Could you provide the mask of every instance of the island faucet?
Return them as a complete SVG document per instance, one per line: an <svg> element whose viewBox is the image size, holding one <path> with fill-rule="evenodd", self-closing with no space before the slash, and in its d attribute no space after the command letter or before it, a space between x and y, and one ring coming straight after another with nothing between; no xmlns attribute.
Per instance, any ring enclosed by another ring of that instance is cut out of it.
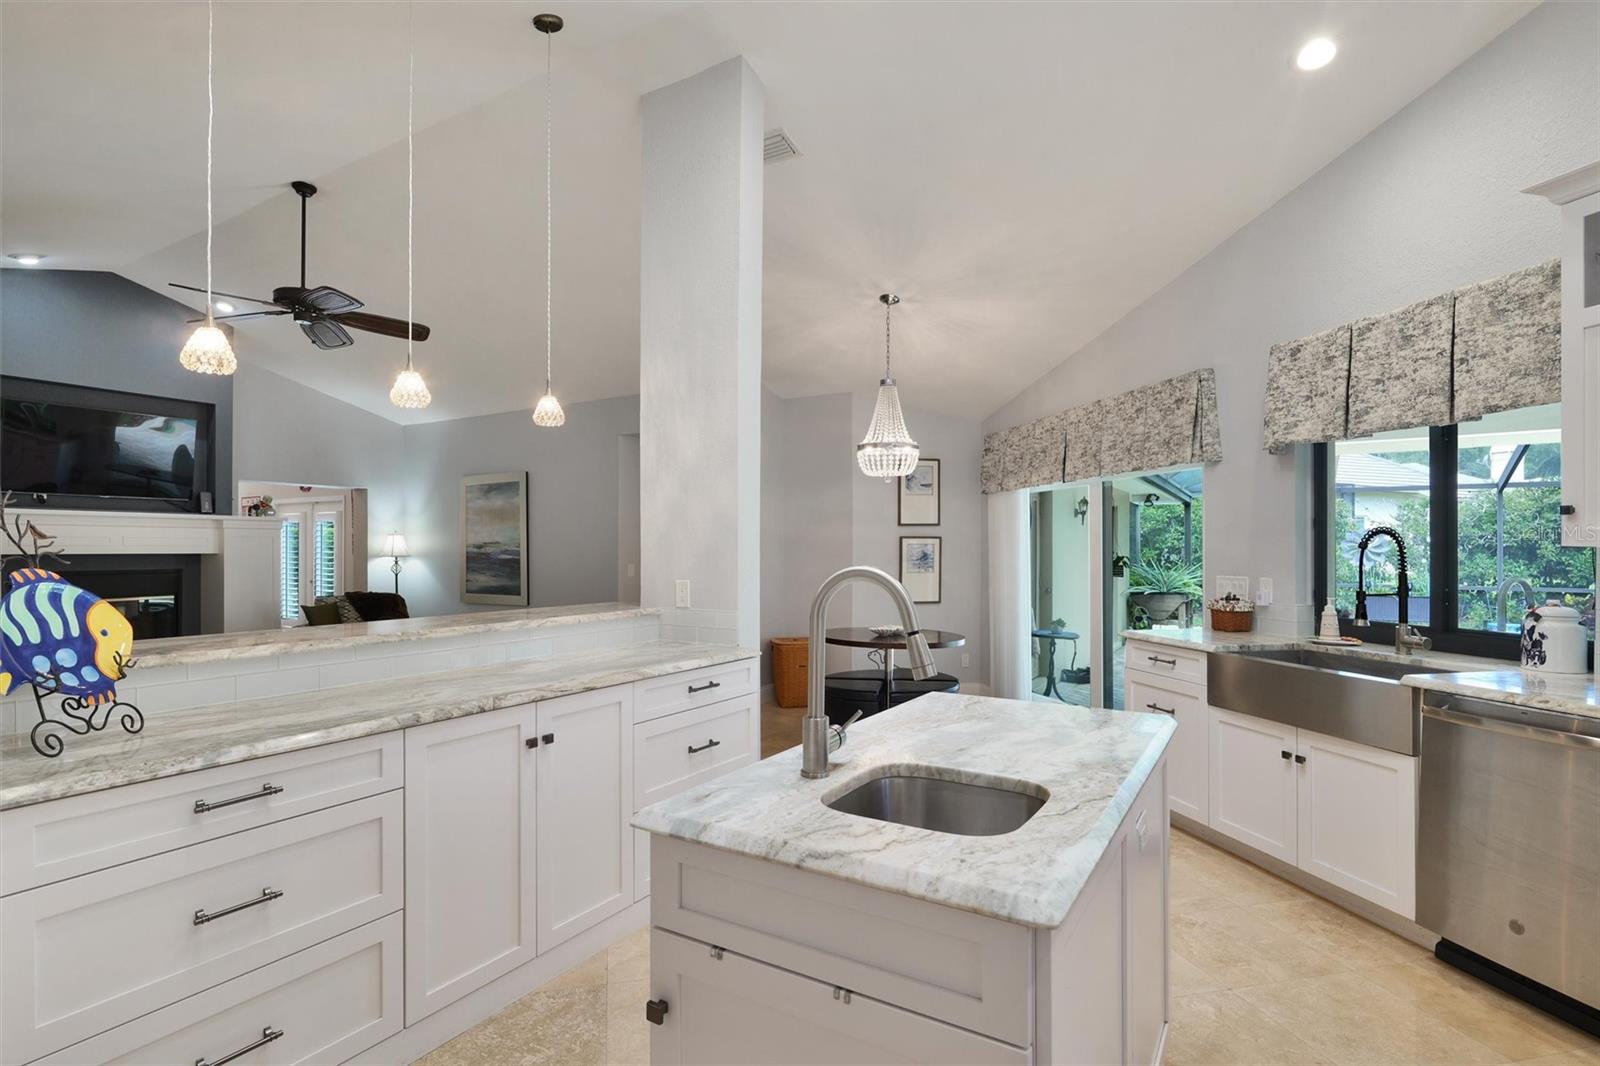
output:
<svg viewBox="0 0 1600 1066"><path fill-rule="evenodd" d="M1539 606L1538 594L1531 582L1527 578L1511 577L1501 582L1497 589L1497 629L1501 632L1506 632L1508 592L1513 588L1519 587L1524 591L1526 609L1531 610Z"/></svg>
<svg viewBox="0 0 1600 1066"><path fill-rule="evenodd" d="M837 571L821 584L813 600L810 615L807 712L802 724L803 748L802 775L807 778L823 778L829 774L828 755L843 745L847 727L860 715L859 711L845 726L830 728L825 711L826 669L825 654L825 635L827 608L833 596L843 585L856 580L864 580L878 585L888 593L898 609L905 632L912 677L925 680L938 672L926 639L921 633L912 601L902 584L882 570L867 566L852 566Z"/></svg>
<svg viewBox="0 0 1600 1066"><path fill-rule="evenodd" d="M1353 624L1358 627L1370 626L1366 605L1367 594L1364 587L1364 565L1366 552L1373 539L1385 535L1395 543L1398 557L1397 594L1398 605L1395 629L1395 646L1397 653L1406 654L1417 648L1431 649L1431 639L1422 636L1409 623L1408 609L1409 585L1406 546L1399 532L1391 526L1376 526L1366 531L1358 542L1358 586Z"/></svg>

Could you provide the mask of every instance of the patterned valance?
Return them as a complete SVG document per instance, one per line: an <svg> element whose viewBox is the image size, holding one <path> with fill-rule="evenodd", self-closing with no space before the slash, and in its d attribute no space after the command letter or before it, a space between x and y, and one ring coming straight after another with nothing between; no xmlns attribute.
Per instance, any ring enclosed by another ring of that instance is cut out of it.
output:
<svg viewBox="0 0 1600 1066"><path fill-rule="evenodd" d="M1291 444L1350 439L1390 430L1468 421L1496 411L1556 402L1560 399L1560 263L1553 261L1301 339L1274 345L1269 352L1262 442L1269 452Z"/></svg>
<svg viewBox="0 0 1600 1066"><path fill-rule="evenodd" d="M1206 368L1070 409L985 436L981 473L982 492L993 493L1220 459L1221 453L1215 374Z"/></svg>

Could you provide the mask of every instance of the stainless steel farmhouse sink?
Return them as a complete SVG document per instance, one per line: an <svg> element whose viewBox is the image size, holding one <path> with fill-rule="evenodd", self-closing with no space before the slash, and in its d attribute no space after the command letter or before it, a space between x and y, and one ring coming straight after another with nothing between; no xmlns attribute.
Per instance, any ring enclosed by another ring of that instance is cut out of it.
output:
<svg viewBox="0 0 1600 1066"><path fill-rule="evenodd" d="M1037 785L1027 791L906 773L892 773L866 780L826 803L831 809L849 814L956 835L991 836L1008 834L1024 825L1044 804L1049 794Z"/></svg>
<svg viewBox="0 0 1600 1066"><path fill-rule="evenodd" d="M1409 755L1417 755L1420 726L1419 691L1399 684L1401 676L1429 672L1428 666L1413 662L1375 660L1334 651L1284 649L1247 652L1216 652L1209 654L1207 673L1208 702L1214 706Z"/></svg>

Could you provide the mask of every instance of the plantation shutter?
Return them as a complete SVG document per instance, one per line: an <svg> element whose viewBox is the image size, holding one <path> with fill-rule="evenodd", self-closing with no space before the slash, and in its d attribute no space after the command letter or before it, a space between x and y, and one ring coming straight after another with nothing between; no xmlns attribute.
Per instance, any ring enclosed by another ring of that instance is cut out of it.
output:
<svg viewBox="0 0 1600 1066"><path fill-rule="evenodd" d="M337 523L332 517L318 517L315 528L315 565L314 594L318 597L337 595Z"/></svg>
<svg viewBox="0 0 1600 1066"><path fill-rule="evenodd" d="M301 568L301 522L297 519L286 519L281 523L280 546L281 608L280 615L283 620L292 620L299 617Z"/></svg>

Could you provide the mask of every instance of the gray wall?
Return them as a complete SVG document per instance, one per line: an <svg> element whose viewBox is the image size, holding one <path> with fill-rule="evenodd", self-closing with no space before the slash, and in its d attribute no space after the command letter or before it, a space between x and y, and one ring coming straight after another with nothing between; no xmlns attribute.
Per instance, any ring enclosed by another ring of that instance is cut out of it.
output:
<svg viewBox="0 0 1600 1066"><path fill-rule="evenodd" d="M567 425L555 431L534 426L526 410L407 427L404 432L405 532L412 555L401 578L402 591L415 615L454 613L482 608L460 602L459 483L462 475L529 470L530 604L540 606L611 600L617 595L619 461L622 435L640 433L638 396L567 405ZM373 537L385 532L374 522Z"/></svg>
<svg viewBox="0 0 1600 1066"><path fill-rule="evenodd" d="M1268 346L1556 257L1559 253L1557 209L1518 190L1600 158L1600 5L1550 2L1537 9L1102 334L985 421L984 430L995 430L1198 367L1216 367L1225 460L1205 471L1205 563L1208 579L1220 573L1273 578L1277 603L1257 623L1270 631L1308 630L1312 623L1308 463L1305 451L1273 457L1261 451L1261 417Z"/></svg>
<svg viewBox="0 0 1600 1066"><path fill-rule="evenodd" d="M234 481L232 455L234 418L232 380L190 373L179 365L177 355L195 327L186 321L196 313L190 308L113 273L11 268L0 270L0 372L11 375L214 404L216 511L231 514Z"/></svg>

